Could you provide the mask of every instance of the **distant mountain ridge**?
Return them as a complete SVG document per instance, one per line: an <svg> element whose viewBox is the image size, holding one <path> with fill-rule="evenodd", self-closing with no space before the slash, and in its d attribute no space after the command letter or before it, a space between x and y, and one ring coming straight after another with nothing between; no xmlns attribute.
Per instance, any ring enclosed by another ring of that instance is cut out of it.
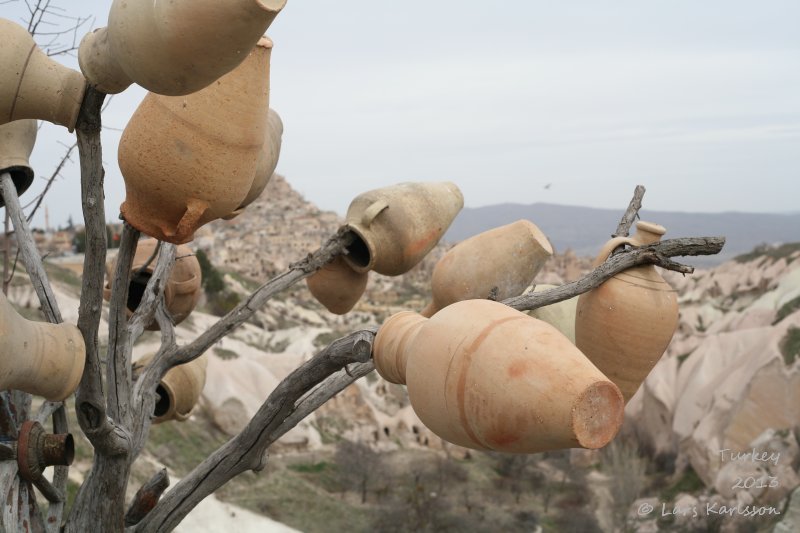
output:
<svg viewBox="0 0 800 533"><path fill-rule="evenodd" d="M593 208L542 203L525 205L507 203L488 206L463 209L444 236L448 242L457 242L483 231L524 218L533 222L543 230L557 251L563 252L569 247L579 256L594 256L616 228L622 215L623 210ZM665 238L711 236L725 236L727 240L722 253L716 256L691 258L691 264L701 266L717 265L736 256L750 251L761 243L774 244L800 241L800 213L794 214L744 213L736 212L714 213L693 213L649 210L644 208L640 211L641 219L658 223L668 228Z"/></svg>

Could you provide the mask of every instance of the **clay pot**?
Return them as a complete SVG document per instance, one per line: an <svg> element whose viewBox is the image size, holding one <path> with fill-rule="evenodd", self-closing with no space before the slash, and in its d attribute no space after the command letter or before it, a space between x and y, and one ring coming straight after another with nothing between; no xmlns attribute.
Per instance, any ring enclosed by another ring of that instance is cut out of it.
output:
<svg viewBox="0 0 800 533"><path fill-rule="evenodd" d="M164 295L166 307L176 325L180 323L189 316L197 304L202 293L201 286L202 277L199 263L193 252L189 247L183 245L177 247L175 264L166 285ZM131 269L132 273L141 272L131 276L126 307L129 318L139 305L142 299L147 284L154 271L158 255L143 270L142 268L152 256L158 243L155 239L142 239L138 244ZM116 259L106 264L107 278L103 293L104 299L110 302L112 287L112 282L116 265ZM159 329L158 323L154 320L145 329L154 331Z"/></svg>
<svg viewBox="0 0 800 533"><path fill-rule="evenodd" d="M553 304L535 309L527 312L530 316L548 323L557 329L574 344L575 342L575 322L578 297L575 297ZM534 292L539 292L557 287L556 285L540 284L534 288Z"/></svg>
<svg viewBox="0 0 800 533"><path fill-rule="evenodd" d="M486 300L467 300L450 305L427 319L416 313L404 312L391 316L379 329L373 348L375 367L386 380L407 384L410 401L416 413L428 428L446 441L469 448L519 453L530 453L573 447L598 448L608 443L618 431L623 419L624 402L620 391L571 343L552 326L499 303Z"/></svg>
<svg viewBox="0 0 800 533"><path fill-rule="evenodd" d="M254 178L248 193L236 210L222 218L228 220L232 219L242 213L244 209L259 197L266 187L275 171L279 158L283 125L279 115L273 110L269 108L265 139L257 159Z"/></svg>
<svg viewBox="0 0 800 533"><path fill-rule="evenodd" d="M348 254L344 258L357 273L372 270L381 274L393 276L405 273L418 263L437 243L463 206L463 196L455 184L448 182L431 183L403 183L362 193L351 202L346 217L346 228L355 234L357 240L348 247Z"/></svg>
<svg viewBox="0 0 800 533"><path fill-rule="evenodd" d="M184 97L169 97L149 93L134 114L122 135L118 151L119 165L126 184L126 199L120 208L125 220L140 231L157 239L179 244L191 241L197 228L210 221L229 214L242 203L252 184L259 152L264 142L268 108L270 42L267 38L261 40L241 65L205 89Z"/></svg>
<svg viewBox="0 0 800 533"><path fill-rule="evenodd" d="M619 386L627 402L634 394L665 351L678 324L677 292L659 275L652 264L628 269L605 282L595 289L579 297L576 314L576 344L598 368ZM601 265L614 249L623 243L638 246L658 242L666 230L662 226L642 221L637 223L637 232L632 238L620 237L608 241L595 260L594 267Z"/></svg>
<svg viewBox="0 0 800 533"><path fill-rule="evenodd" d="M172 420L183 421L188 419L191 411L198 401L206 382L207 356L204 354L188 363L174 367L167 372L155 390L159 397L154 408L153 421L156 424ZM149 354L134 362L134 372L145 366L151 361L155 354Z"/></svg>
<svg viewBox="0 0 800 533"><path fill-rule="evenodd" d="M0 19L0 33L3 37L0 47L0 62L3 74L0 80L0 124L23 119L40 119L67 127L69 131L73 131L84 94L86 83L82 75L52 60L40 50L29 33L22 27L6 19Z"/></svg>
<svg viewBox="0 0 800 533"><path fill-rule="evenodd" d="M57 324L29 321L18 314L4 296L0 293L0 390L15 389L43 397L51 401L61 401L71 395L77 387L82 376L85 362L85 345L80 331L74 325L63 323Z"/></svg>
<svg viewBox="0 0 800 533"><path fill-rule="evenodd" d="M491 296L498 301L521 294L531 283L553 251L548 239L536 225L526 220L520 220L511 224L492 229L462 241L447 252L435 266L432 277L432 302L420 313L428 318L439 310L457 301L472 299L485 299Z"/></svg>
<svg viewBox="0 0 800 533"><path fill-rule="evenodd" d="M308 287L315 299L328 309L332 313L340 315L349 312L364 293L368 279L368 272L355 272L341 256L337 256L333 261L327 264L311 276L306 279Z"/></svg>
<svg viewBox="0 0 800 533"><path fill-rule="evenodd" d="M18 195L21 196L29 187L33 181L34 173L29 163L29 158L35 144L37 133L37 120L18 120L0 126L0 173L8 172L10 174ZM5 205L5 201L0 194L0 206Z"/></svg>
<svg viewBox="0 0 800 533"><path fill-rule="evenodd" d="M89 82L103 92L113 94L121 92L133 82L154 93L175 96L186 95L201 90L239 65L264 33L285 4L287 0L230 0L222 3L217 0L160 0L136 2L125 0L114 0L109 13L108 27L99 29L85 36L80 44L79 61L81 69Z"/></svg>

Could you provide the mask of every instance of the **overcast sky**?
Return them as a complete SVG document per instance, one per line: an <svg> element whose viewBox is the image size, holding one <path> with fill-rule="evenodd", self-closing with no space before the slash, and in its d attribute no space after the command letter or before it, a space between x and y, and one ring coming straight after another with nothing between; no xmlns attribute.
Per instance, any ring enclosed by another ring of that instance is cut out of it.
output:
<svg viewBox="0 0 800 533"><path fill-rule="evenodd" d="M466 206L543 202L624 209L636 184L646 185L645 207L653 210L800 212L800 1L740 0L514 1L433 0L413 3L394 0L291 0L267 33L273 38L271 106L282 116L285 132L278 170L295 188L320 207L344 213L351 199L362 191L402 181L452 180L463 190ZM133 86L113 99L104 116L104 158L106 162L106 206L108 220L116 219L125 186L116 164L116 146L122 129L145 92ZM52 226L64 222L69 214L81 222L77 158L47 198ZM72 137L63 128L43 126L33 158L37 176L49 175ZM95 26L104 26L111 1L61 1L79 15L95 15ZM25 16L24 3L0 5L2 16L18 21ZM75 58L58 58L77 69Z"/></svg>

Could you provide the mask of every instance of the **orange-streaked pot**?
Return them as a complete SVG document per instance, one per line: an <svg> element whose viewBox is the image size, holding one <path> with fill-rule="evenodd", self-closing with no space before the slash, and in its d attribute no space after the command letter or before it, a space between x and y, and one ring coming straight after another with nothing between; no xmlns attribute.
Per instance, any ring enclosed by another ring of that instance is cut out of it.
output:
<svg viewBox="0 0 800 533"><path fill-rule="evenodd" d="M393 276L405 273L417 264L438 242L463 206L463 197L457 186L450 182L433 182L429 183L403 183L362 193L351 202L346 217L346 227L356 235L356 241L348 247L348 254L344 257L357 273L372 270L381 274Z"/></svg>
<svg viewBox="0 0 800 533"><path fill-rule="evenodd" d="M30 186L34 177L34 172L29 163L29 158L35 144L37 133L37 120L26 119L0 125L0 173L6 172L10 174L18 195L21 196ZM0 194L0 207L6 204Z"/></svg>
<svg viewBox="0 0 800 533"><path fill-rule="evenodd" d="M88 80L102 92L115 95L135 82L153 93L175 96L187 95L201 90L238 66L256 44L285 4L287 0L230 0L223 2L216 0L160 0L133 2L129 0L114 0L109 13L108 27L99 29L84 36L79 49L79 61L81 69Z"/></svg>
<svg viewBox="0 0 800 533"><path fill-rule="evenodd" d="M188 246L182 245L177 247L175 264L166 285L164 293L165 305L171 316L175 325L179 324L189 316L197 304L202 294L201 284L202 280L200 265L193 251ZM147 263L155 251L158 241L154 239L144 239L139 241L133 261L131 278L127 303L127 310L129 318L139 305L143 296L147 284L154 271L158 257L157 255L148 265ZM105 301L110 301L112 288L112 282L116 265L116 259L106 264L107 278L103 293ZM154 331L159 329L158 323L154 320L145 328Z"/></svg>
<svg viewBox="0 0 800 533"><path fill-rule="evenodd" d="M432 274L432 302L420 313L428 318L439 310L455 302L470 299L485 299L491 296L498 301L522 294L552 254L553 250L549 240L537 226L528 220L519 221L486 231L463 241L452 248L439 260Z"/></svg>
<svg viewBox="0 0 800 533"><path fill-rule="evenodd" d="M652 265L631 268L619 273L596 288L579 296L576 314L576 344L598 368L619 386L625 397L626 402L631 398L665 351L673 335L678 323L677 293L660 275ZM632 238L618 237L607 242L595 260L594 267L601 265L616 247L622 244L640 246L657 242L666 231L662 226L641 221L636 224L637 232Z"/></svg>
<svg viewBox="0 0 800 533"><path fill-rule="evenodd" d="M77 327L68 323L54 324L30 321L20 316L8 301L4 295L0 294L0 390L14 389L41 396L50 401L61 401L71 395L77 387L83 374L86 353L83 338Z"/></svg>
<svg viewBox="0 0 800 533"><path fill-rule="evenodd" d="M264 141L269 101L269 61L272 42L264 37L240 66L205 89L187 96L173 97L149 93L132 117L122 136L118 151L119 166L126 183L126 198L120 209L126 221L144 233L160 240L180 244L192 241L196 229L212 220L228 215L241 204L251 187L258 157Z"/></svg>
<svg viewBox="0 0 800 533"><path fill-rule="evenodd" d="M86 82L80 73L63 66L50 58L40 50L29 33L22 27L6 19L0 19L0 64L2 68L0 79L0 124L25 119L39 119L67 127L70 132L74 129L86 87Z"/></svg>
<svg viewBox="0 0 800 533"><path fill-rule="evenodd" d="M368 279L368 272L355 272L341 256L337 256L333 261L327 264L306 279L308 287L315 299L328 309L332 313L341 315L350 311L364 293Z"/></svg>
<svg viewBox="0 0 800 533"><path fill-rule="evenodd" d="M388 381L407 384L412 407L428 428L446 441L469 448L518 453L530 453L574 447L599 448L608 443L617 432L623 421L624 401L619 389L590 362L574 345L552 326L499 303L486 300L469 300L451 304L428 319L416 313L402 312L388 318L378 331L373 351L376 370Z"/></svg>

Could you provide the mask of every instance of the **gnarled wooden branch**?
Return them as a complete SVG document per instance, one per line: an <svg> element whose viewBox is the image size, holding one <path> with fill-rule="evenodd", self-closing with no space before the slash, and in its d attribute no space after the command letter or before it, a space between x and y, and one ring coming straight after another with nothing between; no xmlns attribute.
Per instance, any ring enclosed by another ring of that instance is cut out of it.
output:
<svg viewBox="0 0 800 533"><path fill-rule="evenodd" d="M125 516L125 526L128 527L138 524L152 509L156 504L165 490L168 488L170 483L166 468L163 468L158 472L138 490L134 497L133 501Z"/></svg>
<svg viewBox="0 0 800 533"><path fill-rule="evenodd" d="M272 441L274 433L294 408L296 402L309 391L332 375L351 363L366 363L370 358L374 333L370 331L361 331L335 341L328 347L294 371L278 385L244 429L205 460L161 499L152 511L135 527L135 531L160 532L170 531L201 501L222 485L240 473L250 470L263 468L264 455L267 448Z"/></svg>
<svg viewBox="0 0 800 533"><path fill-rule="evenodd" d="M611 235L611 238L623 236L627 237L635 219L638 218L638 211L641 210L643 197L646 191L645 187L641 185L637 185L632 198L614 234Z"/></svg>

